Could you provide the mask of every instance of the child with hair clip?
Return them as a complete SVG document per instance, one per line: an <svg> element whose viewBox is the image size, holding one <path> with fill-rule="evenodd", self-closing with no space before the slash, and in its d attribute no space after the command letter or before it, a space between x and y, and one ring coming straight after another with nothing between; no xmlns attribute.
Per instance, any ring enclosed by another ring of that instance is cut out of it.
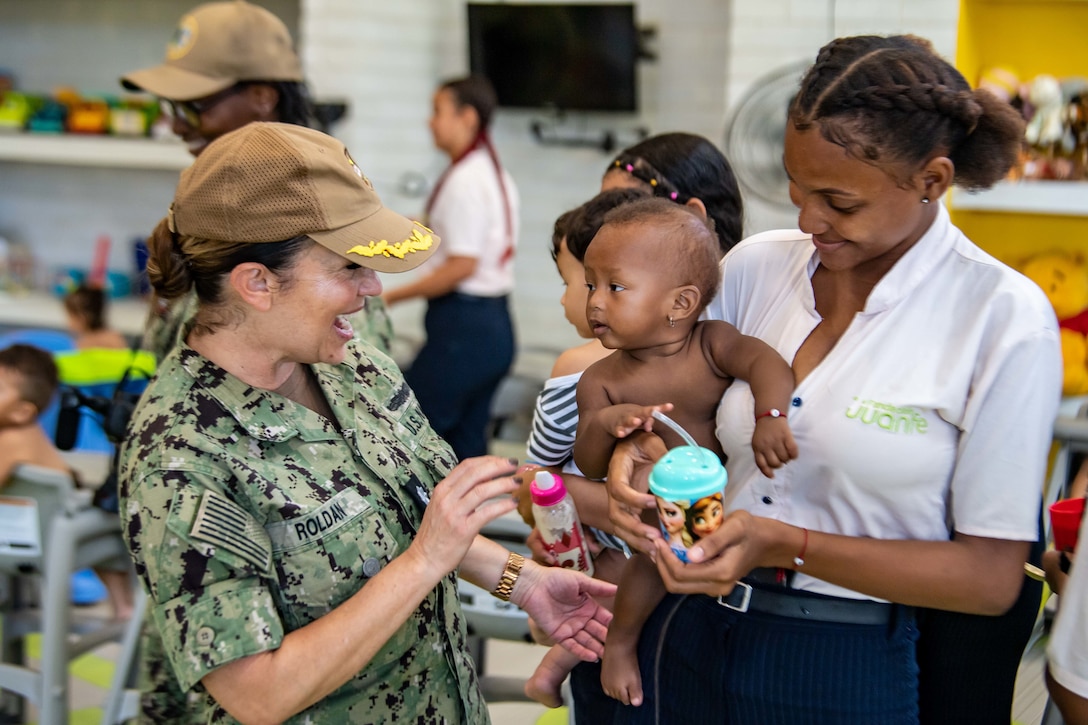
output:
<svg viewBox="0 0 1088 725"><path fill-rule="evenodd" d="M795 382L789 365L772 347L722 321L699 321L699 316L718 288L719 242L709 225L692 210L661 198L633 202L608 214L586 255L587 317L594 336L613 353L586 369L577 386L579 421L574 450L575 463L590 478L604 478L616 441L638 430L654 431L653 411L675 411L673 418L702 446L723 457L715 432L715 415L720 397L735 378L747 381L754 393L756 425L751 444L760 469L766 477L798 455L785 415ZM640 705L642 694L636 651L641 626L666 593L655 564L647 555L637 554L627 561L620 583L602 665L602 682L606 693L627 705ZM670 446L682 443L672 430L657 431Z"/></svg>
<svg viewBox="0 0 1088 725"><path fill-rule="evenodd" d="M587 248L609 211L623 204L649 197L649 192L643 189L623 188L602 192L586 203L561 215L555 222L551 252L565 287L560 299L567 320L586 341L561 353L536 401L525 466L519 471L523 484L517 495L519 512L528 525L535 526L528 487L534 472L543 468L563 476L565 485L575 499L579 514L593 542L595 578L616 582L627 553L626 544L611 535L607 511L607 493L601 485L584 478L573 462L573 448L577 422L576 385L586 368L611 353L591 334L585 313L586 293L583 259ZM562 705L560 689L570 670L579 660L567 656L561 648L553 646L525 685L526 695L550 708ZM557 563L545 549L535 527L527 543L540 563L553 565Z"/></svg>

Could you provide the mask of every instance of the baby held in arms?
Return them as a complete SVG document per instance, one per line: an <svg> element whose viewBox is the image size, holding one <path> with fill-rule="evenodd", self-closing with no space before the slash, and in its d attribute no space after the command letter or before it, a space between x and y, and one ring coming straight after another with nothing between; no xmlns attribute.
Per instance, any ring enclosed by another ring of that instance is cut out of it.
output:
<svg viewBox="0 0 1088 725"><path fill-rule="evenodd" d="M723 392L735 378L749 382L755 398L755 427L752 442L757 464L766 476L798 455L785 415L795 385L789 365L770 346L722 321L699 321L699 315L716 292L719 276L717 239L705 221L688 209L661 199L644 199L611 211L586 253L587 316L595 336L614 353L591 366L578 383L579 426L574 451L575 462L588 477L604 478L616 441L639 430L654 430L653 411L672 411L671 416L703 447L723 455L715 433L715 413ZM653 561L638 553L629 560L622 576L603 658L602 680L606 693L627 704L640 704L643 699L635 649L642 624L666 592ZM722 521L723 513L721 499L695 502L692 529L709 534ZM683 537L673 519L683 521L685 512L658 510L669 534ZM670 447L682 443L674 431L656 430Z"/></svg>

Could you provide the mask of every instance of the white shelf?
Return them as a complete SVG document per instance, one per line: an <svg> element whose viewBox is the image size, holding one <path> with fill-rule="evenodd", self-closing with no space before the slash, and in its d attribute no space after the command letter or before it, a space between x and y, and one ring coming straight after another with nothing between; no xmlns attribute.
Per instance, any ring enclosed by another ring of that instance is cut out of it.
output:
<svg viewBox="0 0 1088 725"><path fill-rule="evenodd" d="M1028 180L1016 182L1001 182L991 189L986 191L971 193L956 189L951 190L950 207L957 210L973 210L1002 212L1078 216L1088 216L1088 182Z"/></svg>
<svg viewBox="0 0 1088 725"><path fill-rule="evenodd" d="M147 138L125 138L106 136L63 134L57 135L14 132L0 133L0 161L41 164L142 169L180 170L190 166L192 159L184 144L177 140L158 141Z"/></svg>
<svg viewBox="0 0 1088 725"><path fill-rule="evenodd" d="M37 291L28 293L12 293L0 292L0 325L30 328L42 328L62 330L67 329L67 317L62 300L58 297L44 292ZM143 331L148 308L148 302L137 298L110 299L107 313L110 327L126 335L140 335Z"/></svg>

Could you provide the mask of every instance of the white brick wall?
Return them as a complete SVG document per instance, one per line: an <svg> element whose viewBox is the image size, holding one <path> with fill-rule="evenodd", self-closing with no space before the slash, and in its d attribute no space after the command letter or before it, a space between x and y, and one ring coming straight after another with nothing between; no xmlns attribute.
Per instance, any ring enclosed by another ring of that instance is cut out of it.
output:
<svg viewBox="0 0 1088 725"><path fill-rule="evenodd" d="M949 57L954 47L958 0L637 0L637 21L658 28L656 63L641 65L641 114L570 116L559 134L617 132L623 144L631 142L633 128L693 131L721 143L727 114L757 78L794 60L810 59L831 34L913 32L930 38ZM440 79L467 71L463 0L257 0L284 18L296 34L312 89L320 99L344 99L351 105L348 117L335 128L390 206L408 215L420 212L424 200L400 192L405 174L421 174L433 181L446 162L432 147L427 125L433 88ZM116 77L124 71L156 62L177 18L198 0L0 0L0 68L13 69L26 88L41 89L68 82L84 90L116 89ZM176 173L52 167L0 163L0 234L33 244L44 264L88 265L93 239L105 232L120 242L149 231L172 196ZM562 348L576 341L559 308L560 282L547 250L554 217L592 195L610 155L594 150L539 146L530 136L529 123L544 116L526 111L501 111L493 134L501 156L517 181L523 201L515 305L521 345ZM749 232L794 223L794 215L749 202L746 226ZM400 333L419 337L421 305L407 305L394 311ZM110 260L113 267L128 267L128 247L118 244Z"/></svg>

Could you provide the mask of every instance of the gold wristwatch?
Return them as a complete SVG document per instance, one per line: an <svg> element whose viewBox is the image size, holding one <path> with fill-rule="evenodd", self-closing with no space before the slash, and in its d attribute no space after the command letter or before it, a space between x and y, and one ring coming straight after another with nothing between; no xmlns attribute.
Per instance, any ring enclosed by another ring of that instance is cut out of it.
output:
<svg viewBox="0 0 1088 725"><path fill-rule="evenodd" d="M492 594L502 601L509 601L516 581L525 562L525 558L517 553L510 552L504 570L495 589L493 590Z"/></svg>

